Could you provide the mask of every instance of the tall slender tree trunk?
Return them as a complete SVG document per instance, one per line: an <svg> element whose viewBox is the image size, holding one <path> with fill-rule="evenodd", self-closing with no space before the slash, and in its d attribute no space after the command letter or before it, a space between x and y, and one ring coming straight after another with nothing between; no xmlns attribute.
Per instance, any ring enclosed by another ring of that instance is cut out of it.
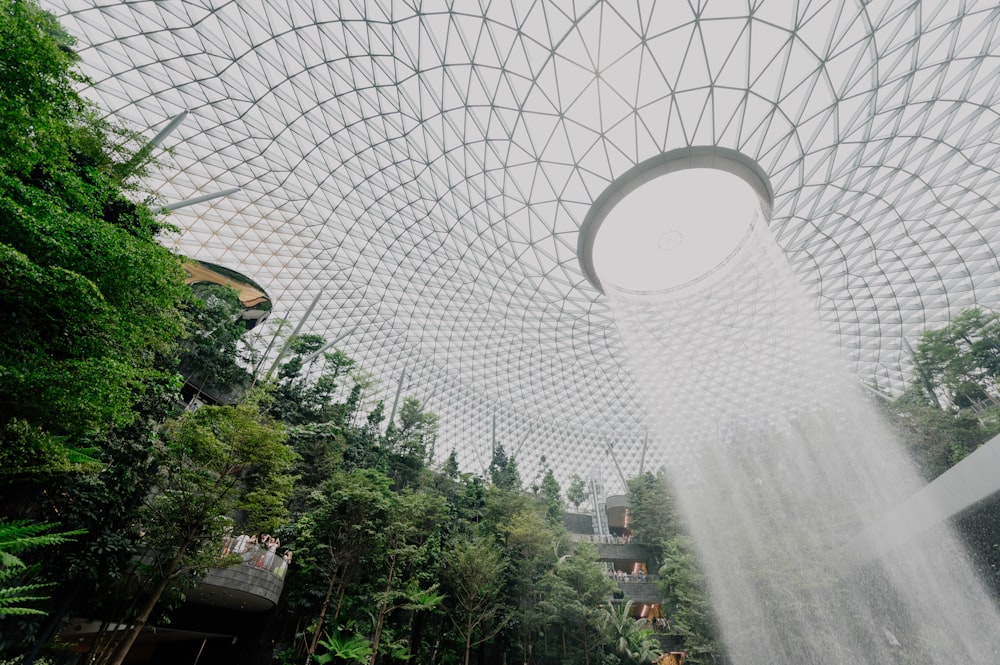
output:
<svg viewBox="0 0 1000 665"><path fill-rule="evenodd" d="M114 625L118 625L110 618L104 618L82 665L105 664L112 655L117 643L116 630L110 629ZM107 617L127 617L132 616L133 610L137 607L139 598L136 594L132 594L131 598L115 604L113 608L107 613ZM136 564L132 564L129 576L137 585L140 581L136 568Z"/></svg>
<svg viewBox="0 0 1000 665"><path fill-rule="evenodd" d="M410 625L410 642L409 653L411 660L415 657L423 640L424 631L427 621L425 612L417 611L412 611Z"/></svg>
<svg viewBox="0 0 1000 665"><path fill-rule="evenodd" d="M108 665L121 665L132 646L147 623L161 596L172 579L172 575L167 575L155 586L151 597L131 627L127 631L125 637L115 650L114 655ZM179 556L174 559L170 567L171 571L179 560Z"/></svg>
<svg viewBox="0 0 1000 665"><path fill-rule="evenodd" d="M333 622L337 623L339 618L339 614L342 608L344 599L346 594L346 589L348 582L347 573L347 569L345 568L340 580L337 593L338 597L337 605L336 605L332 619Z"/></svg>
<svg viewBox="0 0 1000 665"><path fill-rule="evenodd" d="M522 627L521 627L523 639L521 649L522 647L523 660L526 665L531 664L531 652L530 648L531 630L528 621L528 603L525 603L524 609L522 613Z"/></svg>
<svg viewBox="0 0 1000 665"><path fill-rule="evenodd" d="M441 647L447 627L445 621L438 621L437 623L432 651L430 661L430 665L437 665L441 659L442 651Z"/></svg>
<svg viewBox="0 0 1000 665"><path fill-rule="evenodd" d="M385 597L380 604L379 611L373 638L372 652L370 665L374 665L377 657L380 639L380 636L390 592L392 587L395 566L397 555L394 551L390 559L390 564L385 592Z"/></svg>
<svg viewBox="0 0 1000 665"><path fill-rule="evenodd" d="M42 648L47 644L69 610L72 604L83 587L84 582L81 578L73 587L60 604L57 610L49 616L43 628L32 647L22 661L23 665L33 665L41 653Z"/></svg>
<svg viewBox="0 0 1000 665"><path fill-rule="evenodd" d="M176 578L178 574L177 570L184 555L195 539L195 530L193 529L186 534L184 539L176 551L170 563L165 569L169 572L158 582L145 606L136 619L135 623L127 632L122 642L115 651L108 665L121 665L132 646L147 623L162 595L172 580Z"/></svg>
<svg viewBox="0 0 1000 665"><path fill-rule="evenodd" d="M321 608L320 616L317 621L317 626L307 650L307 654L306 664L310 661L311 657L315 651L320 636L322 632L323 625L335 584L338 578L335 570L329 580L328 587Z"/></svg>
<svg viewBox="0 0 1000 665"><path fill-rule="evenodd" d="M467 625L465 638L465 642L464 665L469 665L469 661L471 648L471 642L473 627L473 620L472 613L470 611L467 617Z"/></svg>

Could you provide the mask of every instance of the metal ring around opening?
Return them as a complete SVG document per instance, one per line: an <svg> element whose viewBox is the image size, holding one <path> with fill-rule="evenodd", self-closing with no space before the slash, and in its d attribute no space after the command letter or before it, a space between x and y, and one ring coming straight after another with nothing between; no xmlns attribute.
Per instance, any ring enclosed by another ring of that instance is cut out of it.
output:
<svg viewBox="0 0 1000 665"><path fill-rule="evenodd" d="M714 146L692 146L669 151L648 159L636 165L614 180L595 200L580 227L577 252L581 267L588 280L600 293L605 294L593 262L593 249L597 234L606 217L615 206L632 192L655 179L668 174L696 168L709 168L727 172L744 180L755 192L760 200L765 218L769 219L774 197L769 178L755 161L735 150Z"/></svg>

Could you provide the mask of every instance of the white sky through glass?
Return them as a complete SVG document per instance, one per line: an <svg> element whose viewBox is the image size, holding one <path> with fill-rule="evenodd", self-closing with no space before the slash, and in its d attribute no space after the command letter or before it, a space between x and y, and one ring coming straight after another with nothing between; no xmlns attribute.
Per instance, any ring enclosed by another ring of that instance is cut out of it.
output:
<svg viewBox="0 0 1000 665"><path fill-rule="evenodd" d="M703 277L727 258L744 238L761 204L751 187L740 178L725 171L701 168L671 173L654 179L631 192L607 214L596 236L594 247L594 264L601 281L631 291L660 291L678 287Z"/></svg>

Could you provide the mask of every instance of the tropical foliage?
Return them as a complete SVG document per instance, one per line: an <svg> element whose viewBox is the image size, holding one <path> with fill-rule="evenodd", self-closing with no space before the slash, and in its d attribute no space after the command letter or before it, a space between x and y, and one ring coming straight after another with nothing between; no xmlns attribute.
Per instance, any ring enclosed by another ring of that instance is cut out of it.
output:
<svg viewBox="0 0 1000 665"><path fill-rule="evenodd" d="M925 478L932 480L963 459L986 441L1000 433L1000 392L997 387L1000 376L1000 315L976 307L957 314L947 325L925 331L913 349L914 382L903 395L883 407L887 416L896 427ZM1000 504L992 499L981 503L957 518L955 526L968 546L971 556L981 575L991 586L996 594L1000 594Z"/></svg>
<svg viewBox="0 0 1000 665"><path fill-rule="evenodd" d="M436 469L437 418L413 395L389 405L372 401L363 368L315 334L285 337L275 367L263 368L261 350L243 340L234 293L215 287L195 293L184 285L181 259L156 241L171 228L142 203L141 178L148 153L135 131L113 125L81 96L73 44L51 16L27 0L0 0L0 312L0 571L1 650L34 663L71 616L97 617L106 629L82 657L86 662L120 662L145 625L162 623L207 569L239 562L218 547L227 531L275 533L294 554L280 603L266 627L267 645L296 663L360 662L598 664L649 662L658 652L647 630L631 618L627 605L607 605L614 585L596 564L593 548L572 544L562 528L563 493L553 472L545 467L524 492L517 460L498 440L484 474L461 474L455 451ZM1000 323L995 315L973 309L921 340L913 358L919 382L888 409L929 478L955 463L998 428L994 410L1000 366ZM646 475L629 483L632 524L638 539L656 552L673 636L684 644L691 663L710 663L720 653L705 587L663 477ZM577 509L587 496L584 480L574 476L565 495ZM191 395L230 402L184 411Z"/></svg>
<svg viewBox="0 0 1000 665"><path fill-rule="evenodd" d="M188 329L183 312L192 296L184 284L180 258L157 242L158 236L171 230L140 201L146 196L139 187L145 160L138 135L107 120L77 92L84 80L75 70L73 42L52 17L27 0L0 0L0 311L0 515L55 525L54 529L86 529L87 536L29 552L39 578L53 582L51 601L38 601L33 606L54 614L48 626L29 617L7 618L0 647L17 650L19 642L49 638L77 599L91 598L126 569L137 548L129 520L150 485L150 444L156 428L177 402L180 378L175 369L178 343Z"/></svg>
<svg viewBox="0 0 1000 665"><path fill-rule="evenodd" d="M651 629L634 620L631 613L632 604L630 600L617 605L609 604L603 609L603 617L609 634L614 644L615 653L620 657L622 663L635 664L650 663L656 661L660 655L660 647Z"/></svg>
<svg viewBox="0 0 1000 665"><path fill-rule="evenodd" d="M668 620L669 633L679 640L687 654L687 662L697 664L716 663L722 655L717 623L712 611L709 595L689 538L685 534L684 524L674 508L675 504L665 473L655 474L648 473L628 482L631 523L637 541L647 544L661 563L659 571L659 583L665 602L665 614Z"/></svg>
<svg viewBox="0 0 1000 665"><path fill-rule="evenodd" d="M30 606L33 602L43 600L47 597L41 594L41 590L50 587L52 583L38 582L19 583L18 580L31 574L29 568L18 555L33 548L55 545L65 542L75 536L81 535L84 531L73 531L57 533L45 533L52 528L53 524L0 520L0 619L13 615L44 614L41 610Z"/></svg>
<svg viewBox="0 0 1000 665"><path fill-rule="evenodd" d="M913 355L914 369L927 397L937 405L942 401L956 408L965 408L990 402L997 397L997 380L1000 375L1000 316L974 307L961 313L943 327L924 331Z"/></svg>
<svg viewBox="0 0 1000 665"><path fill-rule="evenodd" d="M0 259L0 404L0 470L23 477L95 468L102 461L82 440L135 422L137 406L153 385L171 381L175 375L161 360L172 352L184 329L179 307L188 297L179 259L154 240L166 227L144 206L134 202L134 181L124 179L114 166L139 147L130 132L111 126L75 91L82 80L75 72L72 42L52 17L29 2L5 0L0 5Z"/></svg>

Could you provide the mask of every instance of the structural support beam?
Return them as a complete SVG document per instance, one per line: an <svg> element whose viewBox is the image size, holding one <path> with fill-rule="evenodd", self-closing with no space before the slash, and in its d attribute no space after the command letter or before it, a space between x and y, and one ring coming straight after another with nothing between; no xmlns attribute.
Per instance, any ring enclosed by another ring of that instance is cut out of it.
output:
<svg viewBox="0 0 1000 665"><path fill-rule="evenodd" d="M172 211L181 208L211 200L218 198L226 197L241 191L242 187L234 187L193 197L182 201L162 206L151 206L150 210L155 214Z"/></svg>
<svg viewBox="0 0 1000 665"><path fill-rule="evenodd" d="M624 490L627 494L628 488L626 479L618 460L614 453L613 444L609 442L606 449L609 456L611 457Z"/></svg>
<svg viewBox="0 0 1000 665"><path fill-rule="evenodd" d="M394 399L387 426L391 426L394 422L402 390L407 378L407 372L405 368L401 374L396 393Z"/></svg>
<svg viewBox="0 0 1000 665"><path fill-rule="evenodd" d="M116 171L118 177L123 180L132 175L135 171L146 159L157 146L185 120L189 112L186 109L175 117L149 141L145 144L126 162L117 166Z"/></svg>
<svg viewBox="0 0 1000 665"><path fill-rule="evenodd" d="M905 544L939 524L951 518L1000 491L1000 434L980 447L960 462L869 526L847 545L847 550L861 553L870 552L878 554L890 551Z"/></svg>
<svg viewBox="0 0 1000 665"><path fill-rule="evenodd" d="M534 423L530 424L527 433L511 452L512 455L519 455L527 441L530 437L532 433L534 428Z"/></svg>
<svg viewBox="0 0 1000 665"><path fill-rule="evenodd" d="M342 333L332 340L326 343L318 350L302 358L303 365L307 365L320 355L336 344L338 343L348 336L352 335L357 331L358 326L355 327L346 332Z"/></svg>
<svg viewBox="0 0 1000 665"><path fill-rule="evenodd" d="M271 377L286 353L289 343L299 334L304 324L309 318L319 300L323 296L324 292L321 288L315 296L304 314L297 323L295 327L284 343L271 366L266 376L268 379ZM274 334L276 339L281 329Z"/></svg>

